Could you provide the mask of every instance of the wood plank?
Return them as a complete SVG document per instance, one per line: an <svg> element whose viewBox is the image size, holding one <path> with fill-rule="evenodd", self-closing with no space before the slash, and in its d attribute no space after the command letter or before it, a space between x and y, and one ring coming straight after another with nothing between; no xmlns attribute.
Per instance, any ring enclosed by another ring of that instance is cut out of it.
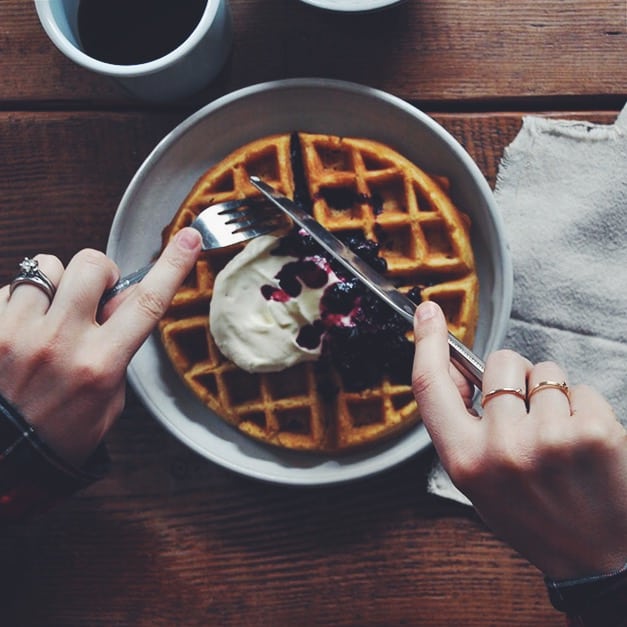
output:
<svg viewBox="0 0 627 627"><path fill-rule="evenodd" d="M402 97L423 101L440 100L493 99L535 96L607 94L625 94L627 76L625 68L618 68L627 50L627 17L624 2L576 0L566 5L558 0L535 0L531 2L504 2L500 0L430 0L407 2L393 11L353 18L345 16L312 15L310 20L295 20L290 41L290 74L325 76L355 80L393 91Z"/></svg>
<svg viewBox="0 0 627 627"><path fill-rule="evenodd" d="M320 10L295 0L230 0L235 33L232 56L220 78L208 89L188 102L196 106L235 89L259 82L290 77L317 76L354 81L377 87L409 100L460 103L514 98L581 97L601 96L627 99L627 9L623 0L530 0L524 3L495 0L411 0L379 13L348 15ZM6 107L8 103L38 102L57 107L76 100L88 106L108 106L133 103L116 84L74 65L52 46L40 25L32 2L24 0L4 0L0 5L0 98Z"/></svg>
<svg viewBox="0 0 627 627"><path fill-rule="evenodd" d="M105 248L108 233L114 213L125 189L139 165L158 141L180 120L180 116L73 112L47 115L27 112L23 113L0 113L0 142L3 154L0 164L1 211L0 216L0 278L5 283L14 272L16 259L36 251L55 253L66 263L77 250L84 247Z"/></svg>

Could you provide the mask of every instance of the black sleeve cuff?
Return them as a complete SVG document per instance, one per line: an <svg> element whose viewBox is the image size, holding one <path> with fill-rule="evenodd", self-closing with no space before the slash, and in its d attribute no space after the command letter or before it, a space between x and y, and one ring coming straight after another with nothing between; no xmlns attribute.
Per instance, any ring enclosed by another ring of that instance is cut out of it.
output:
<svg viewBox="0 0 627 627"><path fill-rule="evenodd" d="M47 509L60 499L66 497L100 479L108 472L110 461L105 446L101 444L81 468L73 466L60 457L44 442L40 439L33 428L13 406L0 395L0 521L17 520Z"/></svg>
<svg viewBox="0 0 627 627"><path fill-rule="evenodd" d="M627 624L627 562L623 567L614 572L582 578L558 581L545 578L545 582L552 605L558 610L566 613L571 617L578 617L581 625L601 625L606 626Z"/></svg>

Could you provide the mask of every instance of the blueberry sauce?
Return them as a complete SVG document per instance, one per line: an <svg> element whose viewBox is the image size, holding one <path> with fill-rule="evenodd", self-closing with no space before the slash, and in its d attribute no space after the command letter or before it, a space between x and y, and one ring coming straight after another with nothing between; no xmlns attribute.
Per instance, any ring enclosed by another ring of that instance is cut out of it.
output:
<svg viewBox="0 0 627 627"><path fill-rule="evenodd" d="M260 289L264 298L281 302L297 297L305 286L316 289L324 287L329 281L329 275L332 270L340 280L325 287L320 300L320 318L301 328L296 340L299 346L312 351L322 346L321 362L330 364L338 371L347 390L358 391L378 384L386 372L395 382L409 384L414 345L405 337L411 326L336 262L326 260L320 247L307 233L296 228L283 237L271 254L296 258L286 263L276 275L280 286L265 285ZM378 255L379 247L377 243L367 239L359 232L343 234L341 239L357 254L379 272L386 272L386 261ZM421 302L420 286L411 289L409 297L416 302Z"/></svg>
<svg viewBox="0 0 627 627"><path fill-rule="evenodd" d="M321 258L301 258L296 261L286 263L275 276L278 281L278 287L265 284L261 288L262 294L266 300L272 300L286 303L289 299L298 297L302 291L302 285L314 289L322 288L328 282L329 274L328 262ZM274 250L272 254L277 254Z"/></svg>

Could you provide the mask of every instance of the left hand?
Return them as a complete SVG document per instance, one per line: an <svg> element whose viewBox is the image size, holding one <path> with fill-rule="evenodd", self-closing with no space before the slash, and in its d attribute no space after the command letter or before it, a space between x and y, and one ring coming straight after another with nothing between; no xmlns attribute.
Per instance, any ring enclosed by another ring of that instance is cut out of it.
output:
<svg viewBox="0 0 627 627"><path fill-rule="evenodd" d="M200 251L200 236L194 229L182 229L166 248L150 272L141 283L109 302L98 320L98 305L103 292L114 284L120 275L117 266L101 252L85 249L76 254L65 269L59 259L50 255L36 256L40 269L57 288L52 303L41 289L27 284L19 285L9 297L9 285L0 289L0 394L17 408L43 441L68 462L80 466L95 449L122 410L125 398L125 376L128 363L165 312L175 292L190 271Z"/></svg>

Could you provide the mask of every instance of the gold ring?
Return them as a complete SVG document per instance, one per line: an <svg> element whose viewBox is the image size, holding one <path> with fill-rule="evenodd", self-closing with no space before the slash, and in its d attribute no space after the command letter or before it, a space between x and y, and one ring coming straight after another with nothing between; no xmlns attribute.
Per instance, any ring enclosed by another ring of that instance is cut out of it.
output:
<svg viewBox="0 0 627 627"><path fill-rule="evenodd" d="M541 390L550 388L560 390L566 397L570 403L570 395L568 385L564 382L559 382L547 380L546 381L542 381L535 385L529 392L528 396L528 400L537 392Z"/></svg>
<svg viewBox="0 0 627 627"><path fill-rule="evenodd" d="M494 389L482 395L481 406L484 407L487 402L491 399L497 396L502 395L508 394L513 395L524 401L527 400L524 391L520 388L504 387Z"/></svg>

